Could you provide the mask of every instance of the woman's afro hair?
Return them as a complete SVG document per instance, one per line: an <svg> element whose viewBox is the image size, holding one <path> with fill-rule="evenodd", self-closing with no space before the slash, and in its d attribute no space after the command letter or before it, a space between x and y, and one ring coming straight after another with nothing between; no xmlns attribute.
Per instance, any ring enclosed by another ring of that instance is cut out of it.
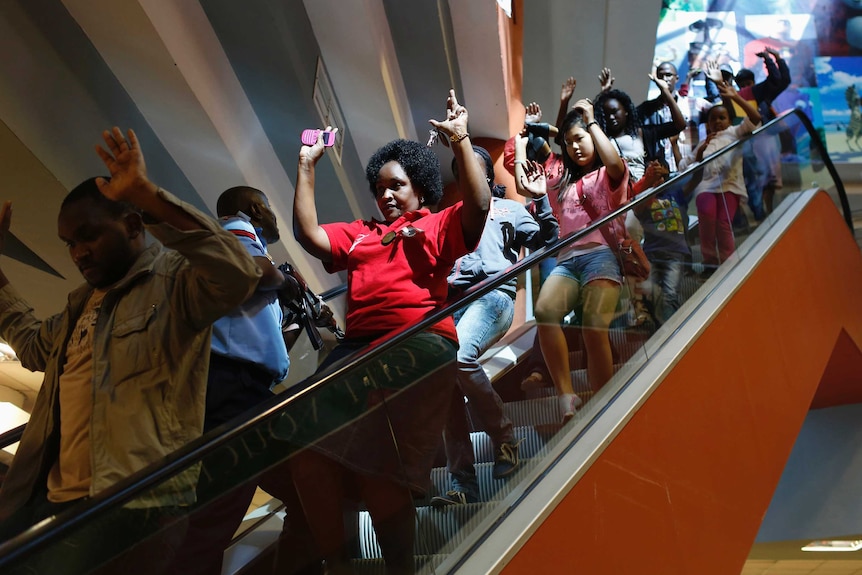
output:
<svg viewBox="0 0 862 575"><path fill-rule="evenodd" d="M433 151L421 143L402 139L398 139L390 142L379 149L372 155L366 167L366 177L372 193L376 198L376 185L379 173L383 166L390 161L395 161L403 168L412 185L420 194L424 201L423 205L435 205L442 199L443 191L439 160Z"/></svg>

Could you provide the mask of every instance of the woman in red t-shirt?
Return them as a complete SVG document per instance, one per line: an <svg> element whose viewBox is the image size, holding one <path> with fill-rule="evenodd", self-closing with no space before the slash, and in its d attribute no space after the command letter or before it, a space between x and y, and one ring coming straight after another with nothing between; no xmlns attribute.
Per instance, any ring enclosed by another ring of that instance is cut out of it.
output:
<svg viewBox="0 0 862 575"><path fill-rule="evenodd" d="M288 466L311 535L331 573L348 568L342 510L344 499L360 499L368 508L389 573L412 573L415 511L413 496L424 496L456 380L457 334L450 316L315 391L313 409L289 414L296 429L288 440L309 447L292 458ZM441 136L448 138L458 164L463 201L433 214L425 207L438 203L443 195L438 161L432 150L421 143L398 139L380 148L370 160L365 173L383 218L321 225L318 221L314 195L314 167L325 151L322 141L301 148L294 205L294 230L297 241L331 272L348 271L346 339L329 355L321 370L356 351L369 348L414 323L444 304L448 293L447 277L456 259L477 247L491 201L484 170L475 157L467 130L468 113L450 90L445 122L430 121Z"/></svg>

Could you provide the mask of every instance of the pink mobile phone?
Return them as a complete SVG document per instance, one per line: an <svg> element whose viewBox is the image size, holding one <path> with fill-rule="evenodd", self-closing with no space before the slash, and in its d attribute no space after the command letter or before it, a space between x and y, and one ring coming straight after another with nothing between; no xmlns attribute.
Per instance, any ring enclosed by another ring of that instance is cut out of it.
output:
<svg viewBox="0 0 862 575"><path fill-rule="evenodd" d="M324 131L317 129L307 129L302 132L301 139L302 143L309 146L314 145L317 141L318 137L321 132L323 133L323 142L326 147L330 147L334 145L336 137L336 132Z"/></svg>

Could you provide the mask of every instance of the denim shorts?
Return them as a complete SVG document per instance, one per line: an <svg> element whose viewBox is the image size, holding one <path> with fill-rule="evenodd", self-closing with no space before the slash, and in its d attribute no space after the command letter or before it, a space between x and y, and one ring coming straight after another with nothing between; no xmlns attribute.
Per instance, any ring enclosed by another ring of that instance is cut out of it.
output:
<svg viewBox="0 0 862 575"><path fill-rule="evenodd" d="M577 255L558 264L551 272L550 276L562 276L575 281L583 285L595 280L607 280L622 284L622 276L619 263L615 255L608 246L603 246L602 248L585 254Z"/></svg>

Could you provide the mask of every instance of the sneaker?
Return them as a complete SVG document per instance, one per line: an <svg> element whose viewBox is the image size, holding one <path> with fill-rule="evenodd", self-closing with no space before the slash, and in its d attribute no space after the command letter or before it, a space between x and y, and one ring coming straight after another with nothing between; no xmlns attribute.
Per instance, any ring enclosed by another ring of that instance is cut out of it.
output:
<svg viewBox="0 0 862 575"><path fill-rule="evenodd" d="M432 507L439 508L455 505L464 505L478 502L477 498L460 491L454 490L450 490L444 495L435 496L430 500L430 504Z"/></svg>
<svg viewBox="0 0 862 575"><path fill-rule="evenodd" d="M492 475L494 479L501 479L508 476L514 472L519 465L519 455L518 457L519 446L523 439L513 443L503 442L496 451Z"/></svg>
<svg viewBox="0 0 862 575"><path fill-rule="evenodd" d="M582 404L582 400L575 394L564 394L559 397L559 401L563 411L563 418L562 423L565 424L569 422L574 417L575 413Z"/></svg>

